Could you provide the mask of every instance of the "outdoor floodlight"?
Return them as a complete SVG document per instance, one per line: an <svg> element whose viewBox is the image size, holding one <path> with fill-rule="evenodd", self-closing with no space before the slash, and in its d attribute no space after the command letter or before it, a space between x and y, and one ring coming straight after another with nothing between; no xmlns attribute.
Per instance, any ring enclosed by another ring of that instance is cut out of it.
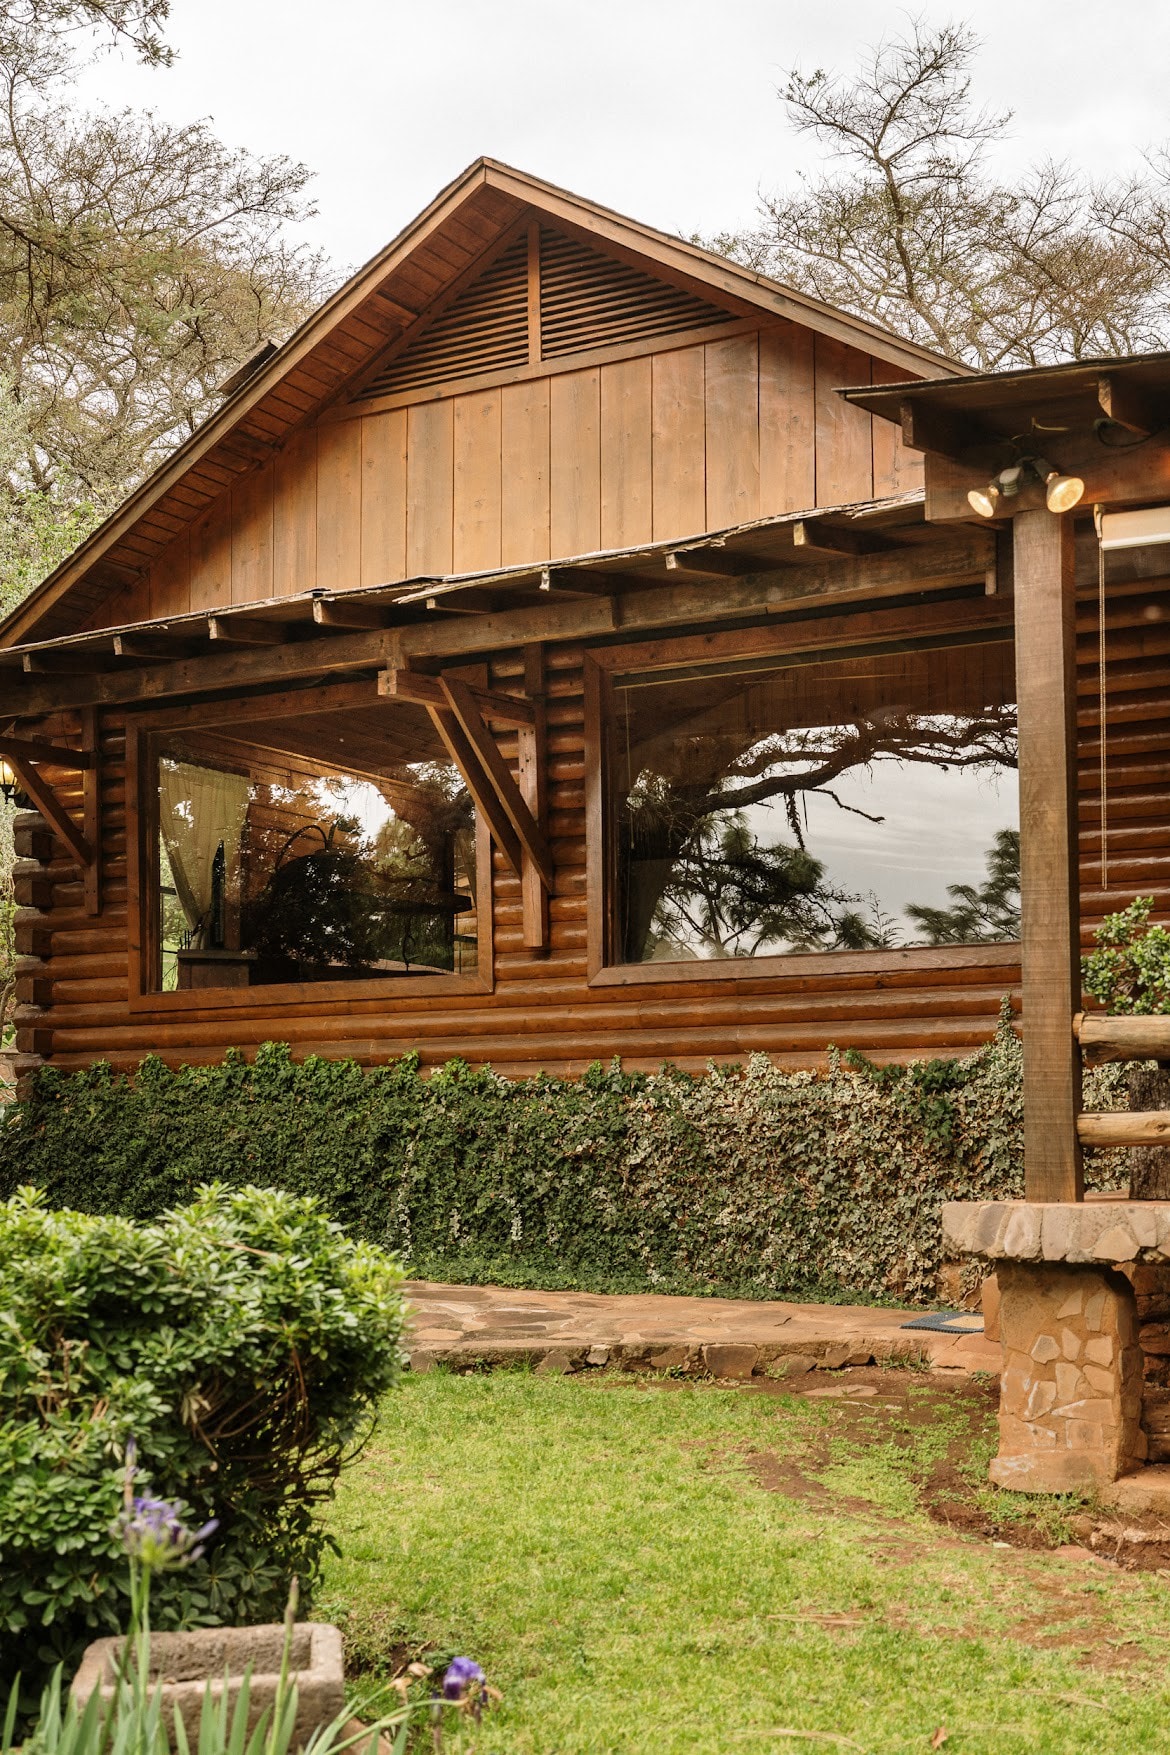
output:
<svg viewBox="0 0 1170 1755"><path fill-rule="evenodd" d="M1045 477L1046 505L1051 512L1062 513L1070 510L1078 504L1082 498L1085 490L1084 482L1081 478L1062 474L1054 470Z"/></svg>
<svg viewBox="0 0 1170 1755"><path fill-rule="evenodd" d="M995 517L1000 509L1000 499L1018 496L1023 488L1034 484L1044 486L1047 509L1055 513L1063 513L1078 504L1084 494L1084 481L1077 477L1062 474L1040 457L1024 457L1000 470L984 489L971 489L967 495L968 503L983 518Z"/></svg>

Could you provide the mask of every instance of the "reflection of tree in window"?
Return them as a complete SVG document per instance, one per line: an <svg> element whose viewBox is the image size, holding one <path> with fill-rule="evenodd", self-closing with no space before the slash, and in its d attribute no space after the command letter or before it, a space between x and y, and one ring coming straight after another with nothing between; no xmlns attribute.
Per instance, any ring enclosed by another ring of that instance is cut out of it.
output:
<svg viewBox="0 0 1170 1755"><path fill-rule="evenodd" d="M925 942L933 944L988 942L1011 942L1019 937L1021 922L1020 865L1020 831L1004 829L998 832L993 845L987 854L987 877L983 885L959 884L947 886L952 905L948 908L934 908L918 904L909 904L905 911L920 926Z"/></svg>
<svg viewBox="0 0 1170 1755"><path fill-rule="evenodd" d="M327 767L329 739L280 721L256 726L256 747L211 730L168 742L159 759L160 834L159 871L162 974L164 986L259 985L370 974L389 976L434 970L472 971L477 961L475 808L454 765L440 759L404 760L396 755L380 724L370 729L339 716L332 720L339 756L358 755L366 771ZM401 742L414 741L409 725Z"/></svg>
<svg viewBox="0 0 1170 1755"><path fill-rule="evenodd" d="M665 684L637 683L617 689L619 953L624 961L741 957L780 952L1011 938L1019 935L1001 837L1003 817L1015 818L1014 797L999 801L997 787L1013 793L1017 746L1009 645L820 662L762 676L694 676ZM949 895L949 909L904 893L914 874L903 871L923 809L949 817L939 828L960 869L937 879L938 901ZM990 841L998 864L983 889L972 882ZM972 779L988 794L983 811L969 809Z"/></svg>
<svg viewBox="0 0 1170 1755"><path fill-rule="evenodd" d="M367 831L357 817L343 814L353 789L331 780L318 789L318 803L339 809L331 821L312 820L293 829L276 851L265 884L244 906L242 941L267 963L269 975L278 974L282 958L305 973L328 967L355 969L389 964L453 969L457 915L472 909L474 818L472 802L458 777L438 763L412 764L401 781L386 780L377 788L390 809L378 827Z"/></svg>

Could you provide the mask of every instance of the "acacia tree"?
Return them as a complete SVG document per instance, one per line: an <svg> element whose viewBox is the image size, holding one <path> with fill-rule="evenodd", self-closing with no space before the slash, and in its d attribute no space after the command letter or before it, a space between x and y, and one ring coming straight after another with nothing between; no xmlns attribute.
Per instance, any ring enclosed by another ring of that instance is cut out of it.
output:
<svg viewBox="0 0 1170 1755"><path fill-rule="evenodd" d="M824 148L825 164L796 189L763 198L756 228L713 241L720 248L832 304L877 321L919 343L986 371L1167 345L1170 334L1170 158L1165 151L1149 155L1141 174L1115 182L1094 181L1067 164L1043 160L1008 179L995 174L987 150L1007 134L1011 114L980 107L972 94L971 68L980 40L967 26L928 27L920 20L868 51L853 77L794 68L780 91L792 126Z"/></svg>
<svg viewBox="0 0 1170 1755"><path fill-rule="evenodd" d="M95 39L132 48L144 59L165 65L172 53L157 34L167 14L167 0L21 0L0 9L0 502L0 604L13 602L211 410L222 380L270 337L282 338L318 302L326 282L321 256L289 240L285 227L313 211L304 197L308 171L284 156L259 157L224 146L205 120L175 126L148 112L82 112L69 87Z"/></svg>
<svg viewBox="0 0 1170 1755"><path fill-rule="evenodd" d="M175 54L160 36L170 13L170 0L4 0L0 12L0 28L36 36L46 47L53 46L61 58L72 63L85 47L100 44L132 48L144 63L169 66Z"/></svg>
<svg viewBox="0 0 1170 1755"><path fill-rule="evenodd" d="M762 737L755 734L704 736L693 721L681 769L671 747L688 721L656 726L644 742L629 744L629 788L619 824L624 956L638 961L665 945L702 944L711 955L749 955L770 941L805 948L854 948L895 942L895 930L876 902L841 890L827 882L824 865L806 849L802 816L809 797L827 797L837 809L880 825L886 819L843 800L832 784L843 776L886 762L951 769L1011 769L1018 764L1015 708L991 705L976 713L948 715L885 711L839 724L796 728ZM773 802L783 810L792 841L763 842L749 831L746 811ZM971 933L985 937L991 900L971 898ZM962 927L940 913L936 930ZM952 891L957 905L968 900L960 885Z"/></svg>

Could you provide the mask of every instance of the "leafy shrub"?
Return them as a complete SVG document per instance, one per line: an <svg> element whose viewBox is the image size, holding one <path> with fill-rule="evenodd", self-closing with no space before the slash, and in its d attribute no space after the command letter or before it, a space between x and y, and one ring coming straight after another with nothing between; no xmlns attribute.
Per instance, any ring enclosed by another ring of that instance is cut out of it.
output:
<svg viewBox="0 0 1170 1755"><path fill-rule="evenodd" d="M1170 930L1149 923L1154 898L1140 897L1123 910L1108 916L1094 934L1097 949L1082 961L1082 975L1084 990L1114 1014L1158 1014L1170 1011Z"/></svg>
<svg viewBox="0 0 1170 1755"><path fill-rule="evenodd" d="M1023 1192L1020 1047L1006 1016L996 1040L969 1058L878 1070L858 1056L835 1059L826 1075L777 1070L765 1057L695 1078L669 1068L651 1076L595 1067L579 1080L513 1081L454 1062L424 1079L413 1056L365 1074L354 1062L291 1059L287 1048L269 1043L249 1065L237 1053L218 1065L168 1071L157 1059L144 1062L132 1084L100 1065L70 1076L42 1071L32 1096L0 1130L0 1181L34 1180L59 1202L141 1216L181 1199L212 1172L231 1184L262 1181L316 1196L356 1234L394 1246L423 1277L598 1289L923 1299L932 1297L940 1247L939 1208L946 1199L1008 1197ZM1114 1107L1115 1070L1093 1075L1092 1107ZM1112 1165L1097 1153L1093 1174L1106 1178Z"/></svg>
<svg viewBox="0 0 1170 1755"><path fill-rule="evenodd" d="M153 1223L49 1209L38 1192L23 1189L0 1209L0 1681L19 1671L30 1681L58 1659L73 1662L88 1639L119 1630L127 1616L125 1559L115 1521L121 1505L127 1440L136 1439L140 1490L186 1505L192 1522L220 1521L205 1559L157 1580L152 1614L156 1627L279 1620L293 1573L311 1589L326 1539L313 1515L314 1503L328 1496L341 1465L361 1447L376 1399L398 1379L403 1316L399 1267L379 1251L347 1239L312 1201L268 1189L211 1187Z"/></svg>

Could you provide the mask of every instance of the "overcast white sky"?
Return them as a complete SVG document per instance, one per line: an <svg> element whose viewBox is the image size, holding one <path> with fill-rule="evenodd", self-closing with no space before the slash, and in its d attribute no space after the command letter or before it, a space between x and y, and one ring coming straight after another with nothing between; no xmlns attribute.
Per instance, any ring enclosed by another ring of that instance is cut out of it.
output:
<svg viewBox="0 0 1170 1755"><path fill-rule="evenodd" d="M84 80L85 99L153 106L174 121L211 115L224 141L260 152L286 151L318 172L313 192L321 213L310 233L342 267L367 259L472 159L486 152L667 230L709 232L750 221L758 187L783 187L809 159L810 147L789 135L775 88L790 64L848 69L861 46L905 25L905 9L862 0L474 0L173 0L170 38L181 54L176 68L160 73L107 57ZM1058 0L1046 7L996 0L952 6L928 0L916 9L930 21L971 20L986 39L975 82L984 101L1015 109L1014 138L999 159L1004 177L1031 156L1067 156L1095 169L1128 167L1146 145L1170 137L1170 4L1165 0Z"/></svg>

